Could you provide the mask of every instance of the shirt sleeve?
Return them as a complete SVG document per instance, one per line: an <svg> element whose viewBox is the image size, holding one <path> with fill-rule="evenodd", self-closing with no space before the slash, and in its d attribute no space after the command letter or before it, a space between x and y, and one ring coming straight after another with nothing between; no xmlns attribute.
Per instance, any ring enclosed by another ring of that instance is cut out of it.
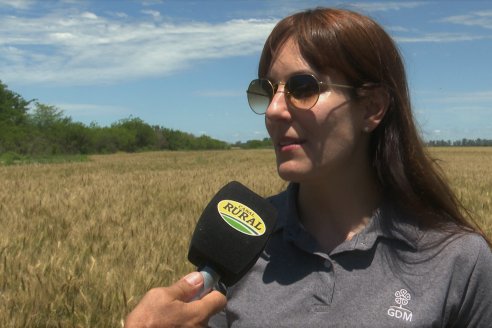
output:
<svg viewBox="0 0 492 328"><path fill-rule="evenodd" d="M461 306L458 313L457 321L453 326L460 327L490 327L492 320L492 252L488 245L482 237L474 237L471 241L476 251L477 257L468 280L465 291L463 295Z"/></svg>

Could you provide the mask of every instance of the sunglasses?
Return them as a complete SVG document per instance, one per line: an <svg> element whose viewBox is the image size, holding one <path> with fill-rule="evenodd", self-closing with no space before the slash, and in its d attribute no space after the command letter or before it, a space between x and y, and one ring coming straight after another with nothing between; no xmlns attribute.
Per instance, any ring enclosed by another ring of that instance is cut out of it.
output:
<svg viewBox="0 0 492 328"><path fill-rule="evenodd" d="M287 104L291 107L298 110L309 110L317 103L320 93L326 91L332 87L348 88L353 89L354 87L346 85L323 82L318 80L314 75L308 74L300 74L291 76L286 82L273 83L267 79L256 79L251 82L247 90L248 103L251 109L257 114L265 114L266 111L278 89L279 85L283 84L285 97Z"/></svg>

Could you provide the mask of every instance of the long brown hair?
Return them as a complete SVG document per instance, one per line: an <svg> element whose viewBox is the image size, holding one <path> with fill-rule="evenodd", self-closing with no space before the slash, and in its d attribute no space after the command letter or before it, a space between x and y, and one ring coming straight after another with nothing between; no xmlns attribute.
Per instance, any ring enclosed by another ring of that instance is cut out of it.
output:
<svg viewBox="0 0 492 328"><path fill-rule="evenodd" d="M474 221L450 188L440 169L427 153L415 125L412 112L405 70L399 51L391 37L374 21L368 17L348 10L325 8L318 8L294 14L281 20L275 27L266 41L260 60L258 73L260 77L266 77L276 53L288 39L296 42L303 57L318 72L325 74L330 70L334 70L344 75L348 83L355 87L362 88L366 85L377 85L385 89L390 97L390 104L384 118L377 128L372 132L370 142L370 157L385 198L391 201L411 214L422 228L431 227L454 233L465 231L474 231L482 235L491 246L490 241Z"/></svg>

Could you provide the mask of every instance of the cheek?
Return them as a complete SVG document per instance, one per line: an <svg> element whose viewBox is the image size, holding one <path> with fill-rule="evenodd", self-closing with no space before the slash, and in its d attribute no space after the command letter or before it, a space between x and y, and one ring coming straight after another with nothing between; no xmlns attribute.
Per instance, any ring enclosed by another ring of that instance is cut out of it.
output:
<svg viewBox="0 0 492 328"><path fill-rule="evenodd" d="M355 128L352 122L343 121L339 121L335 124L326 126L319 138L321 142L320 146L323 150L324 155L332 156L338 153L342 153L348 151L352 148L357 144L358 136L356 133Z"/></svg>
<svg viewBox="0 0 492 328"><path fill-rule="evenodd" d="M354 106L344 98L340 97L332 102L326 102L331 105L326 106L329 108L321 108L316 114L316 124L319 128L318 131L320 135L325 137L334 136L347 138L351 138L359 129L361 119L362 115L358 108ZM333 103L337 104L339 105L333 105Z"/></svg>
<svg viewBox="0 0 492 328"><path fill-rule="evenodd" d="M274 124L272 124L271 120L270 120L265 117L265 126L268 133L271 138L273 135L274 128Z"/></svg>
<svg viewBox="0 0 492 328"><path fill-rule="evenodd" d="M361 129L359 129L357 121L350 114L350 108L345 108L337 112L332 112L325 116L323 120L318 121L319 124L317 129L316 142L316 150L317 150L322 162L345 158L347 153L351 153L357 145L361 136Z"/></svg>

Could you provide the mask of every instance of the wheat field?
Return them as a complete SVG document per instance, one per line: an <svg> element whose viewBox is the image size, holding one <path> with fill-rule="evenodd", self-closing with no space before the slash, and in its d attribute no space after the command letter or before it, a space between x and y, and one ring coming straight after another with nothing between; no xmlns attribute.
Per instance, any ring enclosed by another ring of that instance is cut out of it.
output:
<svg viewBox="0 0 492 328"><path fill-rule="evenodd" d="M213 195L230 180L238 180L263 196L274 194L285 188L286 184L276 174L274 154L271 150L230 150L203 152L158 152L91 156L88 162L80 163L7 166L0 166L0 314L0 327L118 327L143 294L152 287L170 284L194 268L186 261L189 239L200 213ZM475 214L488 235L492 235L492 148L431 148L432 156L441 159L440 164L463 203Z"/></svg>

